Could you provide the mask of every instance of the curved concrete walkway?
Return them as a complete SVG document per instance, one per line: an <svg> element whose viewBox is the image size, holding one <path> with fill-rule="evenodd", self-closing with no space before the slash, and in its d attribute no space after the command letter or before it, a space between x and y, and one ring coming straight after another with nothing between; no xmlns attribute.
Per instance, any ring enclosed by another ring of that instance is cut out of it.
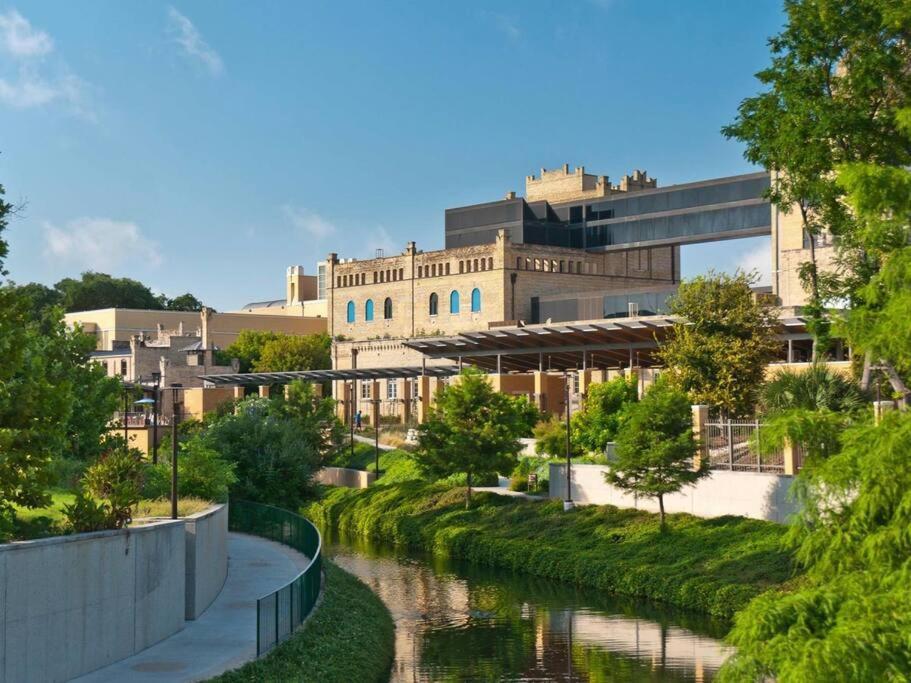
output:
<svg viewBox="0 0 911 683"><path fill-rule="evenodd" d="M187 621L181 631L135 655L75 679L81 683L107 683L111 681L159 682L194 681L204 680L239 666L256 657L256 599L284 585L306 567L309 561L305 556L284 545L251 535L230 533L228 537L228 573L224 587L212 605L195 621Z"/></svg>

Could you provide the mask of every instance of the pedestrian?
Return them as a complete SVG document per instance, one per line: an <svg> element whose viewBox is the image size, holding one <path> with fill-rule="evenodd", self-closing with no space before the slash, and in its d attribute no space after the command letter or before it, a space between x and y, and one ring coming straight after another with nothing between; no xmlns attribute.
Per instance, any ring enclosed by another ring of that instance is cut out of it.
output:
<svg viewBox="0 0 911 683"><path fill-rule="evenodd" d="M357 432L362 430L362 413L360 409L356 412L355 420L355 424Z"/></svg>

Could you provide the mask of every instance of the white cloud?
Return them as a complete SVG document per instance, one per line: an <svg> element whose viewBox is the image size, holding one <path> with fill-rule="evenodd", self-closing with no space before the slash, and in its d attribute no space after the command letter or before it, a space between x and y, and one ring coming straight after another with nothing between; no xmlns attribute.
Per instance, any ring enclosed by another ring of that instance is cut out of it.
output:
<svg viewBox="0 0 911 683"><path fill-rule="evenodd" d="M174 40L183 50L187 56L199 60L212 76L219 76L225 68L219 53L209 46L191 21L173 7L168 7L168 28Z"/></svg>
<svg viewBox="0 0 911 683"><path fill-rule="evenodd" d="M110 272L126 264L160 266L162 259L159 245L145 237L137 224L127 221L118 221L106 218L83 217L69 222L62 228L49 223L44 224L45 236L45 256L55 262L72 264L82 268Z"/></svg>
<svg viewBox="0 0 911 683"><path fill-rule="evenodd" d="M335 227L332 223L311 210L287 204L281 207L283 213L288 220L295 228L316 239L322 239L335 232Z"/></svg>
<svg viewBox="0 0 911 683"><path fill-rule="evenodd" d="M85 82L77 76L71 73L65 63L59 61L53 65L46 65L44 59L54 51L54 42L47 33L32 27L29 21L15 10L0 14L0 49L12 57L6 70L0 76L0 103L15 109L27 109L46 106L58 102L68 105L71 111L92 121L95 117L87 103Z"/></svg>
<svg viewBox="0 0 911 683"><path fill-rule="evenodd" d="M750 250L741 252L738 257L737 268L748 273L754 271L759 275L759 279L755 286L771 286L771 265L770 244L768 241L764 241Z"/></svg>
<svg viewBox="0 0 911 683"><path fill-rule="evenodd" d="M51 38L46 32L33 28L28 20L15 10L10 10L0 16L0 44L4 50L17 59L41 57L50 53L53 49L53 42Z"/></svg>

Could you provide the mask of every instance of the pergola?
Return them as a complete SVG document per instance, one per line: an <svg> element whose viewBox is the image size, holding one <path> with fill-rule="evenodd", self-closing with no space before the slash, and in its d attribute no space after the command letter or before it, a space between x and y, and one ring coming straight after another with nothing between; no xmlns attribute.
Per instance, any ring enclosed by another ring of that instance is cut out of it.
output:
<svg viewBox="0 0 911 683"><path fill-rule="evenodd" d="M591 321L576 323L531 325L520 327L501 327L449 336L409 339L403 345L421 352L427 359L446 359L454 361L459 365L468 364L496 373L581 369L598 367L639 366L647 367L655 364L653 355L660 342L664 340L675 324L675 318L663 315L616 320Z"/></svg>
<svg viewBox="0 0 911 683"><path fill-rule="evenodd" d="M199 375L201 379L215 386L227 386L250 385L263 386L287 384L295 380L316 381L352 381L411 378L422 376L447 377L459 373L458 365L445 365L443 366L405 366L401 367L300 371L253 373L238 373L207 375Z"/></svg>

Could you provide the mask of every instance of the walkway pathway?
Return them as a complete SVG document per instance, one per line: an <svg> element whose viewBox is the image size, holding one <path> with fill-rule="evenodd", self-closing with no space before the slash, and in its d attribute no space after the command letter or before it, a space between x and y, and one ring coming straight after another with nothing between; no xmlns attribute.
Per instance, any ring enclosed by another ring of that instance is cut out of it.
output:
<svg viewBox="0 0 911 683"><path fill-rule="evenodd" d="M371 446L375 446L375 439L370 437L365 436L355 433L354 436L355 441L366 444ZM379 449L383 451L388 451L395 450L397 447L381 443L379 445Z"/></svg>
<svg viewBox="0 0 911 683"><path fill-rule="evenodd" d="M542 495L536 495L518 491L513 491L508 488L510 480L506 477L498 476L498 486L482 487L474 487L473 490L480 492L488 492L500 495L523 498L531 500L543 500L548 496Z"/></svg>
<svg viewBox="0 0 911 683"><path fill-rule="evenodd" d="M230 533L228 539L228 574L224 587L212 605L196 621L187 621L183 630L136 655L102 668L75 680L81 683L107 683L111 681L150 682L200 681L239 666L255 657L256 643L256 599L283 585L303 570L309 562L305 556L284 545L251 535Z"/></svg>

